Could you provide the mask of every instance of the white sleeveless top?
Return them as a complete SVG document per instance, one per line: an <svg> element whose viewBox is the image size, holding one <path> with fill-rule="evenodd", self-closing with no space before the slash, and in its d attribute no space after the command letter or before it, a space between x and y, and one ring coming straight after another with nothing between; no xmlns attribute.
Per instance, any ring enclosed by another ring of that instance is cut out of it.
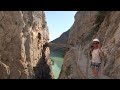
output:
<svg viewBox="0 0 120 90"><path fill-rule="evenodd" d="M101 63L100 54L100 50L98 49L94 49L92 52L92 62L97 63Z"/></svg>

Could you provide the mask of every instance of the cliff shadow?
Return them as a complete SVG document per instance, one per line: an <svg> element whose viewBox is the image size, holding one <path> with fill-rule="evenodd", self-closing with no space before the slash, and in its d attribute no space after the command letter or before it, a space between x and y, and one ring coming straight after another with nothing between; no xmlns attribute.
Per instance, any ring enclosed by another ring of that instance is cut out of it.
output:
<svg viewBox="0 0 120 90"><path fill-rule="evenodd" d="M42 56L39 61L37 65L35 65L37 66L33 68L35 73L35 79L52 79L52 76L50 74L51 70L49 64L48 66L47 61L45 53L47 45L45 45L47 44L43 45Z"/></svg>

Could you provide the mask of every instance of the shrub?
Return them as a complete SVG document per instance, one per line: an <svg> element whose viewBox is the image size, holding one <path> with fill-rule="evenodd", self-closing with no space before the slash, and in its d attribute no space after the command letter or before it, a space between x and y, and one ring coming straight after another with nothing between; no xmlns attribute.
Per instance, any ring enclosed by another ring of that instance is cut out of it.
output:
<svg viewBox="0 0 120 90"><path fill-rule="evenodd" d="M52 65L54 65L54 61L51 57Z"/></svg>

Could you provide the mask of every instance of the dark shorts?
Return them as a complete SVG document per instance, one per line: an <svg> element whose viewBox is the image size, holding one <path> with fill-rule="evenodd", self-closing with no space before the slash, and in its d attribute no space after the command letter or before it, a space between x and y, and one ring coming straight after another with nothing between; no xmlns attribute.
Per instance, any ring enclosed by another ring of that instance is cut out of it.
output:
<svg viewBox="0 0 120 90"><path fill-rule="evenodd" d="M97 68L98 69L100 67L101 63L97 63L91 62L91 63L90 67L93 68Z"/></svg>

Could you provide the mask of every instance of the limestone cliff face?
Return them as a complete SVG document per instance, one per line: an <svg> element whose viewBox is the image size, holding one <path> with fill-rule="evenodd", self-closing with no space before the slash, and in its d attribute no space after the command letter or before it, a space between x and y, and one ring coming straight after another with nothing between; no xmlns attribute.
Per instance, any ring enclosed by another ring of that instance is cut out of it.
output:
<svg viewBox="0 0 120 90"><path fill-rule="evenodd" d="M92 76L90 66L89 50L91 45L92 39L94 39L96 37L101 41L102 45L102 49L105 55L104 59L103 57L104 62L102 65L101 74L101 78L107 78L104 76L108 76L110 78L115 78L120 79L120 34L120 12L118 11L111 11L113 12L105 11L80 11L76 13L75 17L75 21L72 27L71 27L68 39L68 43L73 45L66 54L64 58L64 60L62 70L59 77L60 79L63 78L67 79L69 78L80 79L87 78L91 78Z"/></svg>
<svg viewBox="0 0 120 90"><path fill-rule="evenodd" d="M43 11L0 11L0 79L25 79L40 78L44 78L48 79L53 78L51 68L51 62L49 58L49 52L50 54L49 47L45 45L47 43L49 39L49 35L47 25L45 19L45 15Z"/></svg>

